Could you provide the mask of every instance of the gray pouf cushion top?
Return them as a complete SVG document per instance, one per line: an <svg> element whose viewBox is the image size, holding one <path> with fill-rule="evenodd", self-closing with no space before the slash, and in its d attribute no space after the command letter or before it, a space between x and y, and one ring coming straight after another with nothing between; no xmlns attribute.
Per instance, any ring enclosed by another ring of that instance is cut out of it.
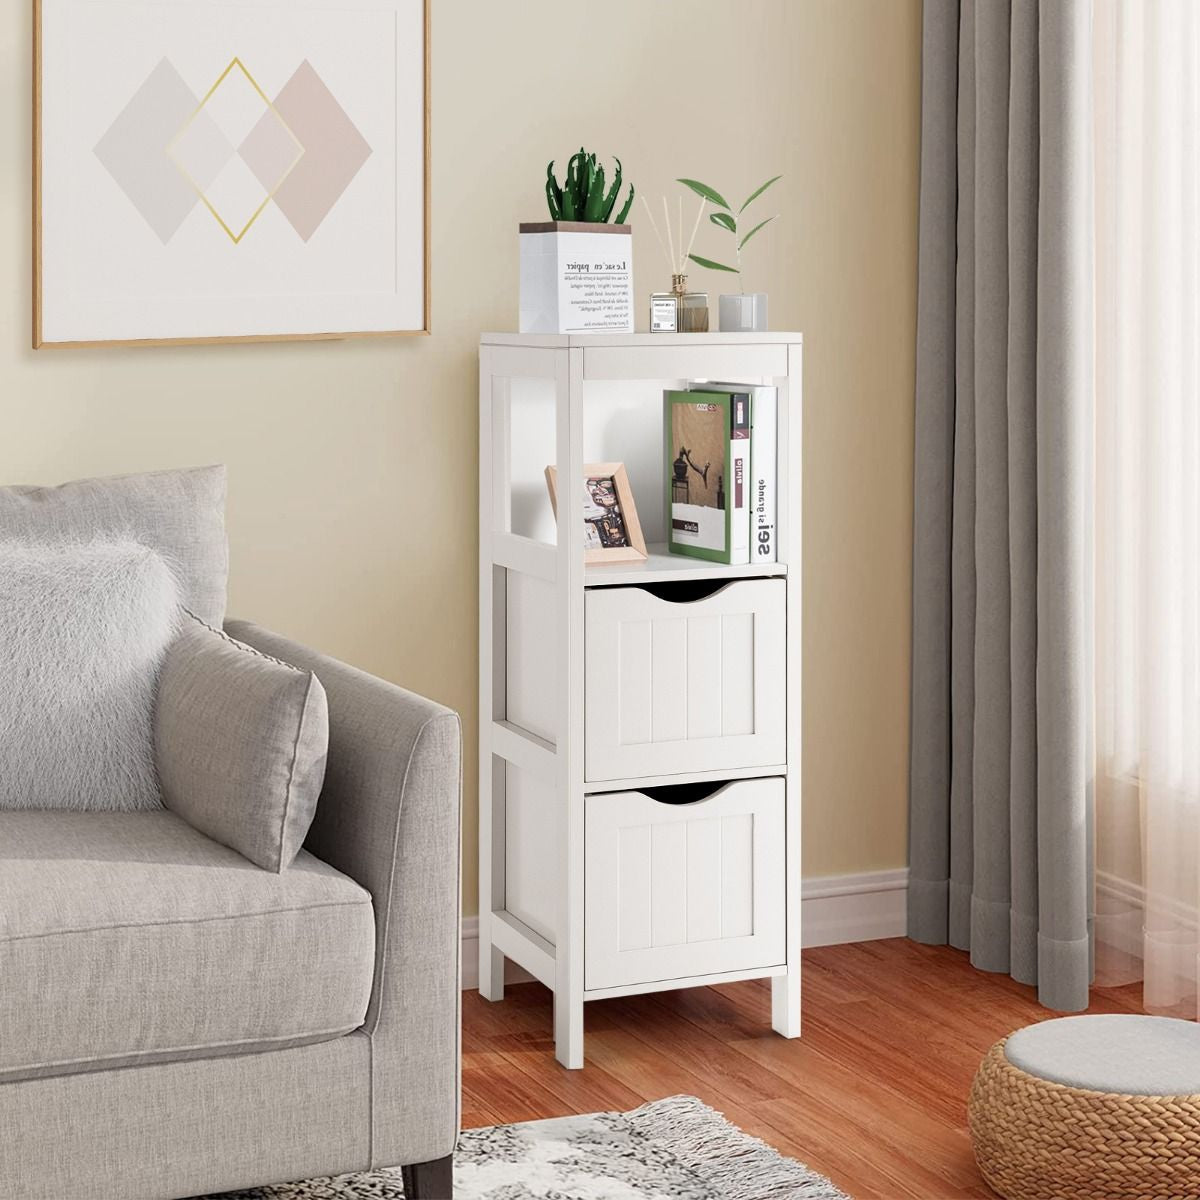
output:
<svg viewBox="0 0 1200 1200"><path fill-rule="evenodd" d="M1006 1057L1016 1067L1032 1075L1067 1086L1108 1093L1140 1095L1200 1095L1200 1023L1172 1018L1126 1014L1106 1014L1053 1019L1024 1028L1010 1036L1004 1047Z"/></svg>

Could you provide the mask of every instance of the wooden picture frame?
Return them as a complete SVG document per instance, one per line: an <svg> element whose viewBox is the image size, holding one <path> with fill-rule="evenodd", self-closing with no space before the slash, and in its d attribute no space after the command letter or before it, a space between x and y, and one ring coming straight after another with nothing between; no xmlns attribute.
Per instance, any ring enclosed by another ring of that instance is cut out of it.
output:
<svg viewBox="0 0 1200 1200"><path fill-rule="evenodd" d="M617 519L624 532L624 544L619 545L587 547L584 552L584 563L603 563L643 561L648 557L644 538L626 468L622 462L585 464L583 484L588 488L590 501L598 508L615 509ZM547 466L545 472L552 507L557 518L557 474L555 466ZM602 485L605 480L611 484L610 494L615 497L615 503L596 502L596 491L589 486L592 482ZM602 531L597 526L596 537L603 537ZM587 525L596 524L585 519Z"/></svg>
<svg viewBox="0 0 1200 1200"><path fill-rule="evenodd" d="M63 102L61 80L73 77L68 69L79 57L78 45L71 45L59 55L62 30L78 23L79 7L71 8L72 0L33 0L33 70L32 123L33 127L32 232L33 283L32 288L32 344L34 349L116 346L191 345L333 340L430 335L431 329L431 180L430 167L431 31L432 0L392 0L396 13L404 12L407 26L396 16L396 27L412 34L403 43L405 74L412 77L411 95L393 109L394 138L380 137L373 145L364 139L366 162L374 150L380 163L408 184L397 193L392 222L395 292L372 309L373 292L364 284L360 295L351 297L344 329L339 322L344 311L335 270L339 257L344 230L329 230L319 267L307 276L313 285L309 292L299 291L279 304L274 312L262 312L267 306L259 302L260 316L254 310L261 297L246 294L244 279L229 290L230 308L228 315L211 311L221 298L205 291L205 285L211 285L211 276L201 277L195 294L196 312L180 311L177 322L181 327L195 324L196 332L163 331L160 327L168 322L158 295L151 288L139 295L136 286L124 285L115 292L132 305L140 302L146 315L147 336L140 336L138 316L131 314L120 322L113 318L102 294L91 295L71 285L73 267L63 265L79 261L60 235L65 229L74 238L76 225L68 218L76 210L54 198L65 193L64 181L82 179L69 168L89 156L80 152L80 147L91 147L94 136L112 117L108 135L125 112L114 113L126 99L139 94L146 67L162 53L160 65L170 66L168 46L157 46L149 57L126 62L126 76L119 76L120 65L111 62L101 46L96 49L97 72L105 71L120 78L123 91L108 93L98 106L104 112L95 129L79 133L79 145L74 147L72 159L55 143L45 139L58 137L67 105ZM260 85L240 58L200 65L194 57L183 63L187 86L196 97L204 97L177 135L190 125L227 76L258 93L267 111L273 113L296 142L299 152L289 168L271 184L263 173L258 175L266 196L243 228L239 220L227 224L220 214L220 202L211 202L205 189L184 170L189 185L195 189L199 214L206 208L216 219L211 228L225 230L214 237L218 247L229 250L228 241L238 244L264 209L271 209L271 219L281 225L278 211L286 212L298 245L307 249L317 227L325 218L319 212L323 198L316 195L317 187L288 206L282 189L293 169L297 176L288 184L295 193L302 184L297 164L314 143L302 144L281 117L283 88L296 82L277 70ZM294 103L313 105L313 95L325 91L336 100L338 90L351 91L344 83L345 63L355 57L344 52L333 74L320 64L309 64L309 46L298 46L294 58L319 78ZM214 22L255 11L249 4L231 9L217 0L179 0L175 7L181 21L205 19ZM134 196L123 182L124 196L105 196L109 216L122 201L137 220L137 211L150 222L159 199L150 199L138 210ZM111 163L104 163L110 173L129 167L129 137L118 137ZM279 132L271 128L276 144L260 149L258 163L250 170L266 172L272 168L272 154L278 155ZM356 11L336 0L329 0L325 15L331 20L354 21ZM342 98L356 115L341 111L353 128L355 120L368 129L381 126L377 116L359 114L350 99ZM374 209L380 225L386 224L379 199L384 191L372 184ZM153 240L143 238L150 254L156 251L167 230L160 224ZM327 137L322 116L314 111L314 137ZM92 279L106 279L112 276L98 265L91 267ZM115 179L96 171L97 180L113 190ZM403 164L416 163L419 144L420 172L402 170ZM397 32L395 66L399 70L401 38ZM343 197L339 192L325 212L335 211ZM47 65L53 59L53 84L47 82ZM345 144L329 149L334 156L345 151ZM351 172L345 185L348 190L357 182ZM47 86L59 88L48 103ZM250 142L235 143L240 156ZM180 70L173 81L177 89L182 86ZM264 283L261 294L270 298L270 286ZM310 174L317 179L326 178L314 167ZM353 212L340 218L350 226ZM260 282L270 277L268 270L259 275ZM136 39L126 38L122 44L136 44ZM388 262L386 246L379 257ZM193 263L204 259L193 251ZM358 258L368 252L360 244ZM97 327L93 332L84 327L94 323ZM111 329L119 323L130 328ZM53 201L53 208L47 209L48 198ZM419 217L420 235L414 227ZM181 36L178 44L186 44L186 37ZM385 0L379 0L378 8L385 6ZM321 73L332 75L327 81ZM53 258L48 263L48 248ZM146 277L156 278L149 270Z"/></svg>

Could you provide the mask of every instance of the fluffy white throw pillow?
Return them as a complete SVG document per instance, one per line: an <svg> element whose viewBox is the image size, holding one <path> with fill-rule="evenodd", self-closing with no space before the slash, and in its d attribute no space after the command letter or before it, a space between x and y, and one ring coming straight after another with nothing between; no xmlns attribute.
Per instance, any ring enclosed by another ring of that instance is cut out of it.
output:
<svg viewBox="0 0 1200 1200"><path fill-rule="evenodd" d="M153 708L159 667L177 628L180 611L176 579L162 558L148 547L129 539L97 539L89 542L46 544L0 541L0 809L140 810L161 807L153 753Z"/></svg>

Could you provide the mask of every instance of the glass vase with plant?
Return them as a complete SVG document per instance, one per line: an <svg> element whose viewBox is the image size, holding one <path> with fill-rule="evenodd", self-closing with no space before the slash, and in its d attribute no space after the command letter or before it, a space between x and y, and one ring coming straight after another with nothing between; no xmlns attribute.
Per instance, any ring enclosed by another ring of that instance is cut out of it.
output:
<svg viewBox="0 0 1200 1200"><path fill-rule="evenodd" d="M724 332L762 331L767 328L767 293L745 293L742 269L742 251L749 241L775 218L776 214L756 222L744 233L743 228L752 219L744 216L748 208L783 176L777 175L755 188L736 211L717 190L695 179L681 178L679 182L710 203L714 209L709 215L709 221L733 237L735 266L692 253L687 258L703 268L737 274L740 288L738 295L720 295L719 306L720 329Z"/></svg>

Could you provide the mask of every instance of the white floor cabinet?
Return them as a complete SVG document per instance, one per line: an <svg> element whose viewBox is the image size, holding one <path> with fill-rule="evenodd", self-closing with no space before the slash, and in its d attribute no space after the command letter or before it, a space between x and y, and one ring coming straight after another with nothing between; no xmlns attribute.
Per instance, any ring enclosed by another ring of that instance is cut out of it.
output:
<svg viewBox="0 0 1200 1200"><path fill-rule="evenodd" d="M798 333L682 335L483 335L480 348L480 993L502 1000L505 958L513 960L554 991L556 1057L567 1067L583 1066L583 1004L604 997L758 977L772 978L772 1027L787 1038L800 1033L800 502L802 341ZM662 391L705 379L773 384L779 389L778 562L728 566L667 554ZM646 562L584 565L582 487L559 487L557 524L545 488L544 467L554 464L560 479L582 479L585 462L625 462L650 554Z"/></svg>

